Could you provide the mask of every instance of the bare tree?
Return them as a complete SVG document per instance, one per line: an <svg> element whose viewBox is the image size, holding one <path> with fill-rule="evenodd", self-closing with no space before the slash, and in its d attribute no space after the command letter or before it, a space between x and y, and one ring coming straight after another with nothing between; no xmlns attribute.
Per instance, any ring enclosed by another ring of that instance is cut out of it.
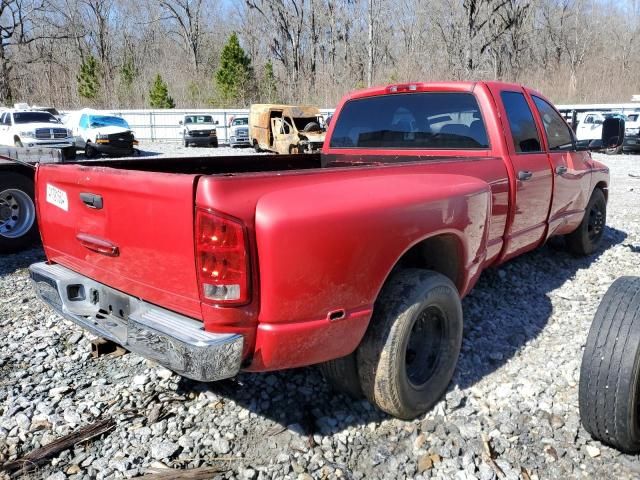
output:
<svg viewBox="0 0 640 480"><path fill-rule="evenodd" d="M201 49L203 42L203 37L205 33L202 22L203 8L203 0L158 0L160 5L163 9L164 15L163 19L169 23L170 27L169 33L181 39L186 51L190 54L194 69L198 72L201 61Z"/></svg>

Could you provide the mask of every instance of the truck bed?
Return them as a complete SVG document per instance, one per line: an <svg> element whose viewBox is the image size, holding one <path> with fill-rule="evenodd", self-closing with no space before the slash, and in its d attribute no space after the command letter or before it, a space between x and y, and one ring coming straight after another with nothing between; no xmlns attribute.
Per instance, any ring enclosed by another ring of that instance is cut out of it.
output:
<svg viewBox="0 0 640 480"><path fill-rule="evenodd" d="M268 155L245 155L198 157L164 157L158 158L154 157L109 159L101 159L78 162L80 164L93 167L107 167L117 169L170 173L199 174L231 174L236 173L310 169L322 167L320 153L314 154Z"/></svg>

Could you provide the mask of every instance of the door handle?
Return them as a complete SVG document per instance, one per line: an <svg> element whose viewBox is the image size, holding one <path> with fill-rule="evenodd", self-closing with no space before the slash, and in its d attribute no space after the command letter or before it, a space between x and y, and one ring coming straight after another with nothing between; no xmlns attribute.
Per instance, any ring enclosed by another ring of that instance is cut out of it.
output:
<svg viewBox="0 0 640 480"><path fill-rule="evenodd" d="M81 245L90 250L107 256L115 257L119 256L119 247L113 243L107 240L96 237L95 236L83 233L79 233L75 236Z"/></svg>
<svg viewBox="0 0 640 480"><path fill-rule="evenodd" d="M102 196L96 194L88 193L80 193L80 198L82 202L86 205L91 208L98 209L103 209L103 201Z"/></svg>
<svg viewBox="0 0 640 480"><path fill-rule="evenodd" d="M556 167L555 172L557 173L555 174L561 175L565 174L567 171L567 167L563 165Z"/></svg>
<svg viewBox="0 0 640 480"><path fill-rule="evenodd" d="M529 171L519 171L517 175L518 180L525 181L531 179L533 175L533 173Z"/></svg>

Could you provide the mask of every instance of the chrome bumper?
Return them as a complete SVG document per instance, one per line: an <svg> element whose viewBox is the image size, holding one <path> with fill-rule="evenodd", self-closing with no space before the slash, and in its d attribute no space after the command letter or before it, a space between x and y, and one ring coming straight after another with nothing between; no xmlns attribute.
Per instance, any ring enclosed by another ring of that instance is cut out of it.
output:
<svg viewBox="0 0 640 480"><path fill-rule="evenodd" d="M120 344L128 350L155 361L181 375L195 380L209 382L231 377L238 373L242 359L243 337L237 334L217 334L204 331L200 322L150 304L92 280L58 264L47 264L43 262L30 265L30 274L37 296L54 309L60 315L99 336Z"/></svg>

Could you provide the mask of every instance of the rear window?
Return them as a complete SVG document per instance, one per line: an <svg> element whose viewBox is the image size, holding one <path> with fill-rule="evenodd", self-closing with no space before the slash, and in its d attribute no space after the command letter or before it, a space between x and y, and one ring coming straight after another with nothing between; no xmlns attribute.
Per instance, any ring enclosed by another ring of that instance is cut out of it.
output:
<svg viewBox="0 0 640 480"><path fill-rule="evenodd" d="M394 94L353 100L346 102L337 119L330 143L331 148L393 148L416 149L487 149L489 144L486 131L476 99L472 94L462 93L422 92L424 93Z"/></svg>

